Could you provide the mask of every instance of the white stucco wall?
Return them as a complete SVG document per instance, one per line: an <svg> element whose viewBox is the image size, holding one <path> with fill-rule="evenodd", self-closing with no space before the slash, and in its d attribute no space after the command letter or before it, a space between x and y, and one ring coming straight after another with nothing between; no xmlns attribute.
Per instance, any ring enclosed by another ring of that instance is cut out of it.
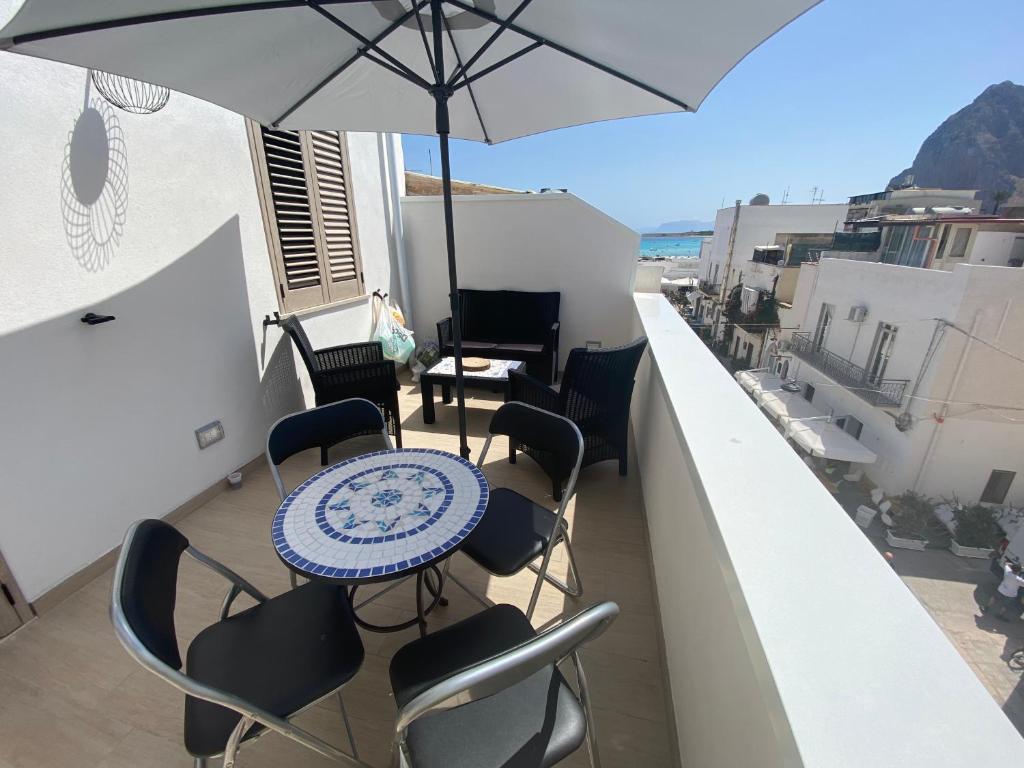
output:
<svg viewBox="0 0 1024 768"><path fill-rule="evenodd" d="M588 340L599 341L606 347L629 341L632 290L637 262L640 235L569 193L456 196L454 214L459 283L464 288L560 291L560 357L563 364L571 347L583 346ZM436 322L450 315L442 201L440 197L407 197L401 200L417 341L436 340Z"/></svg>
<svg viewBox="0 0 1024 768"><path fill-rule="evenodd" d="M131 520L165 514L261 453L268 423L303 404L290 345L273 326L264 332L261 318L278 307L242 116L175 92L164 110L145 117L116 111L90 90L86 70L7 54L0 57L5 109L0 110L0 139L4 145L5 181L0 190L4 224L0 247L0 356L3 372L0 382L0 461L5 499L0 507L0 548L30 601L117 545ZM367 280L384 283L389 279L391 244L383 222L382 191L365 182L380 176L374 137L353 136L353 178ZM369 321L348 319L313 333L326 344L367 336ZM199 452L192 430L215 419L223 422L227 438ZM85 311L116 315L116 321L91 328L78 321ZM71 135L85 108L100 130ZM110 164L95 162L109 148Z"/></svg>
<svg viewBox="0 0 1024 768"><path fill-rule="evenodd" d="M1013 253L1015 243L1018 238L1024 239L1024 235L1019 232L1007 232L985 231L979 230L974 233L973 242L970 246L968 262L972 264L981 264L991 266L1005 266Z"/></svg>

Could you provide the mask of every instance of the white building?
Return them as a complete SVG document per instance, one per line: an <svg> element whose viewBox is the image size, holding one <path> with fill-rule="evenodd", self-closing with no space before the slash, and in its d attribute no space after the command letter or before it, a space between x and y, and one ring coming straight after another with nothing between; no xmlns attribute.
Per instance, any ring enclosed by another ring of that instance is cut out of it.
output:
<svg viewBox="0 0 1024 768"><path fill-rule="evenodd" d="M742 283L744 287L739 299L745 315L771 294L781 310L792 301L799 265L807 256L808 246L825 247L831 243L833 233L842 227L847 215L847 206L842 204L802 205L742 205L738 200L736 206L719 210L716 215L713 238L701 249L698 275L701 281L695 299L694 320L712 339L726 341L725 353L746 367L759 364L773 328L773 323L747 325L746 329L729 325L722 320L726 301L734 287Z"/></svg>
<svg viewBox="0 0 1024 768"><path fill-rule="evenodd" d="M954 494L966 502L1024 505L1024 421L1024 303L1024 269L959 264L948 272L827 258L803 265L792 311L786 314L785 326L799 329L786 332L786 374L804 384L804 394L818 409L844 419L844 428L879 456L876 463L864 467L869 478L892 495L911 489L939 499Z"/></svg>

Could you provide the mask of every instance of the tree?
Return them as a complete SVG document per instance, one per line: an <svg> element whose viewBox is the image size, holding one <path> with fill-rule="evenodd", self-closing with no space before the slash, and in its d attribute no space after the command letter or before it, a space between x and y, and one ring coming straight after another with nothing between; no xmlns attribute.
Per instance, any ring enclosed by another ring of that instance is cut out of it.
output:
<svg viewBox="0 0 1024 768"><path fill-rule="evenodd" d="M1000 190L993 193L992 198L994 203L992 213L993 215L997 214L1001 205L1011 198L1011 193L1006 190Z"/></svg>

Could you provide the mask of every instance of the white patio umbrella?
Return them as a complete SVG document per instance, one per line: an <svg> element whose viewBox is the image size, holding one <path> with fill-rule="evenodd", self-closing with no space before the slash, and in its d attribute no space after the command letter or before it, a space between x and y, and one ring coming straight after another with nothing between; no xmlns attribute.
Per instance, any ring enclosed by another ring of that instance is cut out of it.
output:
<svg viewBox="0 0 1024 768"><path fill-rule="evenodd" d="M88 67L165 86L218 104L274 128L438 134L440 145L462 454L468 457L448 144L449 136L493 143L571 125L646 114L696 110L717 82L752 49L819 0L265 0L261 2L182 0L26 0L0 34L0 49Z"/></svg>

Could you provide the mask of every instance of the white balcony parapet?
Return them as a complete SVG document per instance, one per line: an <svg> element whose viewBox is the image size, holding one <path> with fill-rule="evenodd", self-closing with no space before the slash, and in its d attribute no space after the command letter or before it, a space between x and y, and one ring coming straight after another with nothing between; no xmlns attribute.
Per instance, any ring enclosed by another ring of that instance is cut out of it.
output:
<svg viewBox="0 0 1024 768"><path fill-rule="evenodd" d="M666 300L658 294L634 294L636 332L648 336L651 349L638 374L631 416L644 496L681 764L706 768L730 768L741 765L839 768L843 766L960 767L994 759L1005 765L1024 762L1024 741L921 605L859 529Z"/></svg>

